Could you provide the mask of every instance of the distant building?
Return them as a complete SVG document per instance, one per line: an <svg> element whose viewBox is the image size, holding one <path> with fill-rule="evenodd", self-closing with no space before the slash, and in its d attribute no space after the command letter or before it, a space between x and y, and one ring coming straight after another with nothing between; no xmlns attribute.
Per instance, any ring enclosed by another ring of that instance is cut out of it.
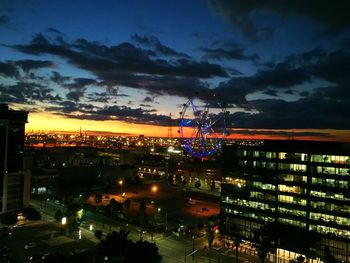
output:
<svg viewBox="0 0 350 263"><path fill-rule="evenodd" d="M224 147L224 172L222 178L221 203L221 212L223 219L223 232L229 236L233 236L238 231L246 241L250 242L254 241L254 232L261 227L268 223L275 223L283 229L281 236L276 241L278 245L277 255L280 262L288 262L300 255L305 255L315 262L317 258L328 263L330 258L343 262L350 262L350 143L298 141L270 141L244 142ZM274 256L270 255L272 261Z"/></svg>
<svg viewBox="0 0 350 263"><path fill-rule="evenodd" d="M20 111L10 110L7 105L1 104L0 107L0 213L4 213L8 211L14 211L28 205L30 190L30 174L24 173L23 150L24 145L25 123L27 123L28 112Z"/></svg>

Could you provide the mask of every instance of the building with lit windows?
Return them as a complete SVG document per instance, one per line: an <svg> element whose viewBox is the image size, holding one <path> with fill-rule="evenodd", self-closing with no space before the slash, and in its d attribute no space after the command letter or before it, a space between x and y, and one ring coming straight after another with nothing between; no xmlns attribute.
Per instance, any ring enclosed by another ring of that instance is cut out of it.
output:
<svg viewBox="0 0 350 263"><path fill-rule="evenodd" d="M30 189L30 175L24 172L23 151L24 144L25 124L27 122L28 112L21 111L9 110L7 105L0 104L0 213L4 213L8 211L14 211L28 205Z"/></svg>
<svg viewBox="0 0 350 263"><path fill-rule="evenodd" d="M223 233L233 236L233 231L238 231L248 243L254 241L254 232L261 227L269 222L284 226L284 231L278 241L277 256L281 262L288 262L300 255L304 255L315 260L314 262L325 261L330 257L341 262L350 262L350 143L299 141L289 140L291 141L272 141L238 142L223 148L224 162L221 190L221 212L223 219ZM274 256L270 255L272 261Z"/></svg>

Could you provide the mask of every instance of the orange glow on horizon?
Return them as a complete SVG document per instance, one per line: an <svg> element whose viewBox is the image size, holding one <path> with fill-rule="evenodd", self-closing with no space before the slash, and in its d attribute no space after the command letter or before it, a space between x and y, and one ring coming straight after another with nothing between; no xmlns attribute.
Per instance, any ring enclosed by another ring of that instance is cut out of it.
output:
<svg viewBox="0 0 350 263"><path fill-rule="evenodd" d="M164 137L167 135L168 127L140 124L128 123L115 120L116 121L101 121L85 120L81 120L66 118L52 114L48 113L30 113L28 122L26 125L26 131L32 131L30 130L39 131L79 131L81 127L84 130L100 132L123 133L132 135L136 135L143 134L147 136Z"/></svg>
<svg viewBox="0 0 350 263"><path fill-rule="evenodd" d="M84 130L94 132L119 133L132 136L132 135L137 136L141 134L152 137L166 137L168 133L168 126L162 126L130 123L114 120L116 121L104 121L82 120L72 119L48 113L30 113L28 121L26 125L26 131L47 131L78 132L81 128ZM230 136L226 137L229 139L246 140L260 140L267 139L288 140L292 139L299 140L334 141L339 141L350 142L350 130L316 129L294 129L285 130L281 129L277 130L259 129L232 129ZM178 128L176 124L172 127L173 131L172 133L174 138L179 137ZM184 130L185 136L189 136L192 134L192 130ZM298 132L309 133L311 134L309 135L298 136ZM285 132L295 136L282 135L278 132ZM240 133L240 130L248 131L250 133ZM312 133L319 134L313 136Z"/></svg>

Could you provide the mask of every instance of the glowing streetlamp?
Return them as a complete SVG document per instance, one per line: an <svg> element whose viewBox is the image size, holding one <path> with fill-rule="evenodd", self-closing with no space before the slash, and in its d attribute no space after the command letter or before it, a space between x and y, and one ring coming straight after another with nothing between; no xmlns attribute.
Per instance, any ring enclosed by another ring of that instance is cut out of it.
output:
<svg viewBox="0 0 350 263"><path fill-rule="evenodd" d="M165 230L167 230L167 208L164 208L164 216ZM162 209L160 207L156 210L160 213L161 213Z"/></svg>
<svg viewBox="0 0 350 263"><path fill-rule="evenodd" d="M67 221L67 217L62 217L61 222L60 229L62 233L63 233L65 229L67 234L68 229L66 229Z"/></svg>
<svg viewBox="0 0 350 263"><path fill-rule="evenodd" d="M151 187L151 191L154 193L158 192L158 186L157 185L154 185Z"/></svg>
<svg viewBox="0 0 350 263"><path fill-rule="evenodd" d="M122 193L123 180L120 179L118 182L118 183L120 186L121 191Z"/></svg>

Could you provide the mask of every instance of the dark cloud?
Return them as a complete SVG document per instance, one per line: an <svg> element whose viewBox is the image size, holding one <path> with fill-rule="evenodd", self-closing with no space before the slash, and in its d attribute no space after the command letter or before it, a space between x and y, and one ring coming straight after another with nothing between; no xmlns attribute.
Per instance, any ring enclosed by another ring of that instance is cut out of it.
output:
<svg viewBox="0 0 350 263"><path fill-rule="evenodd" d="M256 54L250 55L245 55L243 49L241 48L228 49L220 48L204 48L200 49L205 53L205 58L220 60L224 59L233 60L258 60L259 58L260 57Z"/></svg>
<svg viewBox="0 0 350 263"><path fill-rule="evenodd" d="M274 96L277 97L277 90L269 89L268 89L263 92L263 93L270 96Z"/></svg>
<svg viewBox="0 0 350 263"><path fill-rule="evenodd" d="M317 132L299 131L295 131L289 132L291 131L271 130L249 130L239 129L235 129L231 131L231 134L251 135L255 136L257 135L278 136L284 136L288 138L299 137L303 137L307 136L314 137L331 137L330 133L324 132Z"/></svg>
<svg viewBox="0 0 350 263"><path fill-rule="evenodd" d="M9 24L10 20L10 19L9 17L5 15L1 15L0 18L0 26L7 26Z"/></svg>
<svg viewBox="0 0 350 263"><path fill-rule="evenodd" d="M153 102L153 99L150 97L148 96L144 98L143 102Z"/></svg>
<svg viewBox="0 0 350 263"><path fill-rule="evenodd" d="M85 91L81 90L76 90L78 91L71 91L66 94L66 98L69 100L72 100L76 102L80 100L81 97L82 99L83 95L84 97Z"/></svg>
<svg viewBox="0 0 350 263"><path fill-rule="evenodd" d="M196 78L188 78L168 76L158 76L129 74L125 74L119 75L107 73L100 76L107 81L105 82L112 84L112 83L117 84L123 86L131 87L145 90L154 95L165 95L163 94L172 95L176 95L184 97L189 97L206 90L208 90L209 86L207 83Z"/></svg>
<svg viewBox="0 0 350 263"><path fill-rule="evenodd" d="M87 78L75 78L72 83L67 83L63 85L65 87L69 89L73 89L78 90L85 89L85 87L94 84L98 83L97 82L95 79Z"/></svg>
<svg viewBox="0 0 350 263"><path fill-rule="evenodd" d="M108 103L111 99L104 91L103 93L99 93L87 94L86 96L87 100L91 102L95 102Z"/></svg>
<svg viewBox="0 0 350 263"><path fill-rule="evenodd" d="M33 69L43 68L48 67L54 67L55 65L55 63L51 61L43 60L19 60L14 62L17 66L21 67L23 71L27 72Z"/></svg>
<svg viewBox="0 0 350 263"><path fill-rule="evenodd" d="M91 102L101 102L106 103L111 102L119 97L128 97L129 95L118 92L119 90L118 88L112 87L106 87L106 92L94 92L90 94L86 94L86 98Z"/></svg>
<svg viewBox="0 0 350 263"><path fill-rule="evenodd" d="M24 53L39 55L40 54L53 54L65 58L71 63L83 69L90 71L102 79L106 75L111 74L115 75L128 73L131 74L151 74L190 77L202 78L221 77L226 77L228 76L224 69L219 65L206 62L198 62L183 58L173 60L155 59L151 59L149 55L142 50L135 47L129 43L125 43L115 46L108 47L97 43L80 39L68 47L59 43L50 41L41 34L37 34L29 45L14 45L13 48Z"/></svg>
<svg viewBox="0 0 350 263"><path fill-rule="evenodd" d="M95 107L90 109L83 105L79 104L75 105L69 102L64 103L66 104L61 104L62 107L49 108L46 110L54 111L58 114L64 116L68 118L76 119L93 120L99 121L110 120L115 120L133 123L142 124L146 124L166 126L169 122L169 117L164 115L160 115L153 113L156 110L147 110L140 108L132 108L125 106L112 106L100 108Z"/></svg>
<svg viewBox="0 0 350 263"><path fill-rule="evenodd" d="M148 108L152 106L148 104L144 104L142 103L138 105L141 107L145 107Z"/></svg>
<svg viewBox="0 0 350 263"><path fill-rule="evenodd" d="M235 0L209 0L209 5L214 11L223 15L234 26L242 30L244 35L252 39L256 39L260 36L272 30L271 28L261 28L253 22L253 13L259 12L260 15L267 16L273 14L277 14L284 17L287 16L302 16L323 23L327 26L327 33L337 33L347 28L350 23L350 18L348 11L350 8L350 3L346 0L342 0L330 2L327 0L315 0L303 1L287 0L283 1L269 0L262 1L258 0L245 1Z"/></svg>
<svg viewBox="0 0 350 263"><path fill-rule="evenodd" d="M109 86L106 89L106 93L107 91L108 95L113 96L128 96L124 94L120 94L118 85L117 87L115 86Z"/></svg>
<svg viewBox="0 0 350 263"><path fill-rule="evenodd" d="M154 54L157 54L165 56L180 57L189 58L191 57L186 54L181 52L177 52L177 51L162 44L157 37L153 36L139 36L138 34L134 34L133 36L132 34L132 39L138 43L139 43L143 45L152 47L156 53Z"/></svg>
<svg viewBox="0 0 350 263"><path fill-rule="evenodd" d="M255 75L244 77L236 77L219 85L215 92L222 93L228 103L243 107L245 111L233 113L231 117L234 127L260 129L258 128L273 129L308 129L350 129L350 124L345 121L350 113L349 105L350 101L350 69L349 65L350 57L348 50L337 50L330 53L318 48L303 53L290 55L278 64L271 64L263 70L258 70ZM247 95L259 92L276 97L275 99L251 99L247 102ZM293 101L284 101L281 91L287 94L297 94L302 97ZM304 84L303 89L308 88L308 90L298 91L296 86ZM318 83L325 83L321 87Z"/></svg>
<svg viewBox="0 0 350 263"><path fill-rule="evenodd" d="M88 78L75 78L72 83L67 83L63 84L63 87L68 88L70 91L66 94L66 98L69 100L72 100L76 102L78 101L85 96L86 87L97 83L96 80Z"/></svg>
<svg viewBox="0 0 350 263"><path fill-rule="evenodd" d="M82 113L91 111L95 109L96 107L92 104L81 103L77 102L70 101L64 100L66 101L61 101L57 103L57 106L54 106L46 107L46 110L49 111L59 113L62 115L63 114Z"/></svg>
<svg viewBox="0 0 350 263"><path fill-rule="evenodd" d="M12 103L31 104L35 104L40 101L41 102L56 102L61 100L60 95L53 95L53 90L42 85L34 83L26 83L20 82L15 85L7 86L0 86L0 97L1 102L6 103Z"/></svg>
<svg viewBox="0 0 350 263"><path fill-rule="evenodd" d="M288 102L276 99L258 100L250 102L257 112L240 112L232 114L231 119L234 127L247 128L286 129L304 129L311 128L318 129L350 129L350 124L343 120L347 119L350 113L350 109L346 106L350 102L346 100L341 101L333 100L316 96L310 96L296 101Z"/></svg>
<svg viewBox="0 0 350 263"><path fill-rule="evenodd" d="M0 75L2 75L8 77L15 77L19 75L18 71L15 65L13 65L13 63L8 62L2 63L4 62L0 62Z"/></svg>
<svg viewBox="0 0 350 263"><path fill-rule="evenodd" d="M50 27L46 29L48 30L46 31L57 34L64 36L65 34L60 31L60 30Z"/></svg>
<svg viewBox="0 0 350 263"><path fill-rule="evenodd" d="M343 85L350 85L350 68L349 64L350 58L350 52L347 50L337 50L339 51L332 52L328 54L318 61L313 67L313 74L321 78L330 82L334 82ZM346 94L350 95L350 93Z"/></svg>
<svg viewBox="0 0 350 263"><path fill-rule="evenodd" d="M301 92L300 91L299 95L305 97L309 96L311 94L309 92L305 91Z"/></svg>
<svg viewBox="0 0 350 263"><path fill-rule="evenodd" d="M66 76L62 76L59 72L55 71L52 71L52 76L50 78L52 81L58 84L63 84L71 79L71 77Z"/></svg>
<svg viewBox="0 0 350 263"><path fill-rule="evenodd" d="M235 77L230 79L229 81L223 82L215 89L215 92L219 94L224 95L227 103L232 103L238 106L246 106L247 102L245 97L249 94L259 91L270 92L268 91L270 88L281 89L287 89L295 85L301 84L309 80L310 80L311 76L306 72L304 68L300 67L294 68L289 64L284 62L276 65L272 69L260 70L253 76L241 77Z"/></svg>

